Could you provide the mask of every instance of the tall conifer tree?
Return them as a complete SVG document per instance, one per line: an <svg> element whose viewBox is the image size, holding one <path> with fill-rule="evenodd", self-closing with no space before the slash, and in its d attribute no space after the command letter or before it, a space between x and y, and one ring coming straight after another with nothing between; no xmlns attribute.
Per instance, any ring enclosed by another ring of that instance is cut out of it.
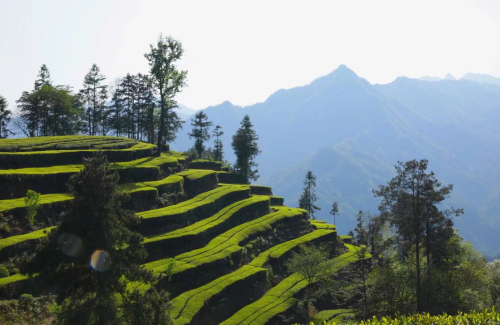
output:
<svg viewBox="0 0 500 325"><path fill-rule="evenodd" d="M223 161L223 144L220 138L224 133L220 125L217 125L213 131L213 137L215 137L214 146L214 160L217 161Z"/></svg>
<svg viewBox="0 0 500 325"><path fill-rule="evenodd" d="M250 180L257 180L259 176L258 174L258 170L253 168L258 166L254 159L261 152L258 147L257 141L259 138L254 130L249 116L245 115L241 122L241 125L232 139L232 146L235 152L236 158L235 168L242 174L246 183L249 183Z"/></svg>
<svg viewBox="0 0 500 325"><path fill-rule="evenodd" d="M317 196L315 192L316 182L316 178L312 172L313 171L308 171L304 180L304 186L303 191L299 199L299 207L308 211L310 219L316 219L314 214L317 210L322 210L314 204L317 200Z"/></svg>
<svg viewBox="0 0 500 325"><path fill-rule="evenodd" d="M193 128L191 133L188 134L190 139L193 138L195 139L194 147L199 158L201 159L205 150L204 141L210 139L209 128L212 124L212 122L208 120L208 116L203 111L199 111L191 121L191 124Z"/></svg>

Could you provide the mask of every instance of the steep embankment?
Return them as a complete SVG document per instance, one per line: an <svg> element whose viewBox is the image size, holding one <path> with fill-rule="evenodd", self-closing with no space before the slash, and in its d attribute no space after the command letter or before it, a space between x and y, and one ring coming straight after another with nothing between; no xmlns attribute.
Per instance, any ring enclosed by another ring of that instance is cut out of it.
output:
<svg viewBox="0 0 500 325"><path fill-rule="evenodd" d="M4 230L0 239L0 262L8 268L10 274L0 279L0 299L15 298L24 293L39 295L45 292L44 284L37 277L31 278L19 273L15 257L34 252L38 242L57 226L60 214L71 205L73 198L68 192L66 186L69 177L82 169L81 159L99 150L111 158L111 171L120 174L120 190L131 195L126 207L136 211L143 221L136 229L144 235L144 244L149 254L148 262L143 265L160 278L159 286L168 290L173 300L172 316L176 324L238 324L242 323L263 324L274 324L281 315L291 315L302 292L309 284L297 274L289 274L283 264L303 244L335 243L337 239L336 227L320 221L310 221L305 210L283 206L284 198L275 196L270 187L240 184L240 175L222 171L220 162L194 161L189 165L181 154L168 152L159 157L153 157L154 146L129 139L106 137L48 137L29 139L0 140L0 177L3 181L1 190L0 211L5 216L12 216L9 222L17 225L8 231ZM26 208L24 197L28 188L42 193L35 225L30 226L25 218ZM356 247L346 244L347 252L335 257L335 272L357 259L353 256ZM129 283L130 287L146 291L149 287L142 283ZM267 279L271 272L274 279L282 279L273 286ZM174 200L165 206L165 195Z"/></svg>

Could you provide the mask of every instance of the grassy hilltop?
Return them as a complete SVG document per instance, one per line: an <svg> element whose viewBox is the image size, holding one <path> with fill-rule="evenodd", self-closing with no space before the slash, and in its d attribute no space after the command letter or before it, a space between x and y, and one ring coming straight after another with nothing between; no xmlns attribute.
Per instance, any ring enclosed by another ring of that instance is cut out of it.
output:
<svg viewBox="0 0 500 325"><path fill-rule="evenodd" d="M220 163L211 161L189 161L181 154L168 151L158 157L154 156L154 145L124 138L91 136L63 136L5 140L0 140L0 212L3 216L0 241L0 277L0 299L4 300L0 306L4 312L12 299L26 299L28 293L40 300L47 299L52 292L36 276L31 278L19 272L19 264L23 257L36 252L37 243L58 225L60 214L71 205L73 199L66 187L69 177L82 169L82 159L96 151L103 151L111 162L110 169L120 175L119 190L130 194L124 208L133 209L142 220L137 229L144 237L143 243L149 255L144 267L154 272L160 279L157 285L169 292L172 304L171 316L175 324L278 324L304 321L297 311L297 304L307 288L315 284L296 273L290 273L284 263L295 252L299 252L303 244L328 244L331 248L329 258L333 260L330 274L340 274L359 260L357 252L360 248L350 244L350 237L337 235L335 226L309 219L305 210L285 206L283 197L274 196L270 187L242 184L240 175L222 170ZM28 189L40 193L39 206L34 223L28 224L25 196ZM318 312L327 320L340 314L333 308ZM146 285L139 283L129 283L145 292L150 288ZM0 322L8 322L8 317L0 310ZM343 309L344 315L350 315L350 310Z"/></svg>

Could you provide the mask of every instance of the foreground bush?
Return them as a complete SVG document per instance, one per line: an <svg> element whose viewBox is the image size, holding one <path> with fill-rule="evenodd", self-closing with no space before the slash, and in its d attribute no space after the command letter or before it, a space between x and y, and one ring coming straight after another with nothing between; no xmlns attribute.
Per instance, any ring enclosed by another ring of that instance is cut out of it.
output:
<svg viewBox="0 0 500 325"><path fill-rule="evenodd" d="M333 321L323 323L326 325L354 324L365 325L390 325L394 324L417 325L423 324L442 325L460 325L464 324L475 325L500 324L500 313L493 308L492 310L486 310L482 312L463 313L459 313L459 315L453 316L448 315L432 316L428 314L406 316L393 318L387 317L383 317L379 319L375 318L366 321L356 322L339 322Z"/></svg>

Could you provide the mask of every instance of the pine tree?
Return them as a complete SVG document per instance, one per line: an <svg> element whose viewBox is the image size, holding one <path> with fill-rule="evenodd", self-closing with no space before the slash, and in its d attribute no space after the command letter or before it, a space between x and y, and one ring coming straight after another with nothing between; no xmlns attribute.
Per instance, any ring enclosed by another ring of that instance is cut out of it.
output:
<svg viewBox="0 0 500 325"><path fill-rule="evenodd" d="M248 115L245 115L241 122L241 125L232 139L232 146L235 152L236 158L235 168L242 174L246 183L249 183L250 179L255 181L259 178L258 170L253 168L259 166L254 160L257 155L261 153L258 147L257 141L259 138L253 129L253 126Z"/></svg>
<svg viewBox="0 0 500 325"><path fill-rule="evenodd" d="M52 85L52 81L50 77L50 72L46 65L44 63L39 70L38 78L35 82L34 90L35 89L36 90L40 89L43 85Z"/></svg>
<svg viewBox="0 0 500 325"><path fill-rule="evenodd" d="M194 147L196 151L198 158L203 158L203 153L205 149L204 142L210 138L209 129L213 122L208 121L208 116L202 111L198 111L200 112L196 113L194 119L191 120L192 132L188 134L190 139L193 138L195 139L195 143Z"/></svg>
<svg viewBox="0 0 500 325"><path fill-rule="evenodd" d="M314 204L318 200L315 192L316 182L316 178L313 174L312 171L308 171L304 180L304 188L302 193L299 199L299 207L308 211L310 219L316 220L315 214L314 216L315 211L322 210Z"/></svg>
<svg viewBox="0 0 500 325"><path fill-rule="evenodd" d="M6 99L0 95L0 139L5 138L7 138L10 133L12 133L8 128L8 123L10 122L11 116L11 111L7 109L8 107L8 103Z"/></svg>
<svg viewBox="0 0 500 325"><path fill-rule="evenodd" d="M223 161L223 145L221 140L219 138L225 133L220 129L222 129L220 125L217 125L213 131L213 137L215 137L214 146L214 160L217 161Z"/></svg>
<svg viewBox="0 0 500 325"><path fill-rule="evenodd" d="M154 279L151 272L140 266L148 255L142 244L143 236L131 230L140 220L133 212L120 208L127 195L118 191L118 175L109 173L109 165L105 156L97 154L93 158L85 159L83 171L71 177L69 187L74 198L71 210L65 214L59 226L48 235L34 259L24 269L31 275L38 272L40 279L56 286L58 295L57 302L62 308L57 320L59 324L123 324L123 317L132 317L124 310L132 304L129 298L139 298L136 292L131 297L126 284L131 281L141 281L150 282ZM123 305L118 302L117 296L122 296ZM141 304L141 301L136 301L133 305ZM160 298L166 300L163 293Z"/></svg>
<svg viewBox="0 0 500 325"><path fill-rule="evenodd" d="M363 212L359 211L356 218L357 223L356 226L354 230L356 234L355 239L358 245L365 245L366 247L368 240L368 235L365 224L365 216Z"/></svg>
<svg viewBox="0 0 500 325"><path fill-rule="evenodd" d="M171 131L175 131L170 126L177 127L176 132L182 123L175 112L173 110L174 106L172 102L175 96L186 84L187 71L178 71L176 67L175 62L181 58L183 53L182 44L171 37L164 37L160 34L156 47L150 44L150 52L145 54L150 66L150 73L155 81L155 86L158 90L160 94L160 125L158 134L157 155L161 155L162 145L166 139L175 138L175 132L172 137ZM164 135L169 132L168 136Z"/></svg>
<svg viewBox="0 0 500 325"><path fill-rule="evenodd" d="M338 203L335 201L332 205L332 211L331 209L330 214L334 216L334 226L336 223L335 217L336 215L340 215L339 212Z"/></svg>
<svg viewBox="0 0 500 325"><path fill-rule="evenodd" d="M93 64L88 74L84 78L83 89L80 91L87 105L87 126L89 135L95 135L99 133L99 125L103 131L103 119L104 109L107 97L103 94L108 87L102 83L106 79L104 75L100 74L100 68L95 64Z"/></svg>

